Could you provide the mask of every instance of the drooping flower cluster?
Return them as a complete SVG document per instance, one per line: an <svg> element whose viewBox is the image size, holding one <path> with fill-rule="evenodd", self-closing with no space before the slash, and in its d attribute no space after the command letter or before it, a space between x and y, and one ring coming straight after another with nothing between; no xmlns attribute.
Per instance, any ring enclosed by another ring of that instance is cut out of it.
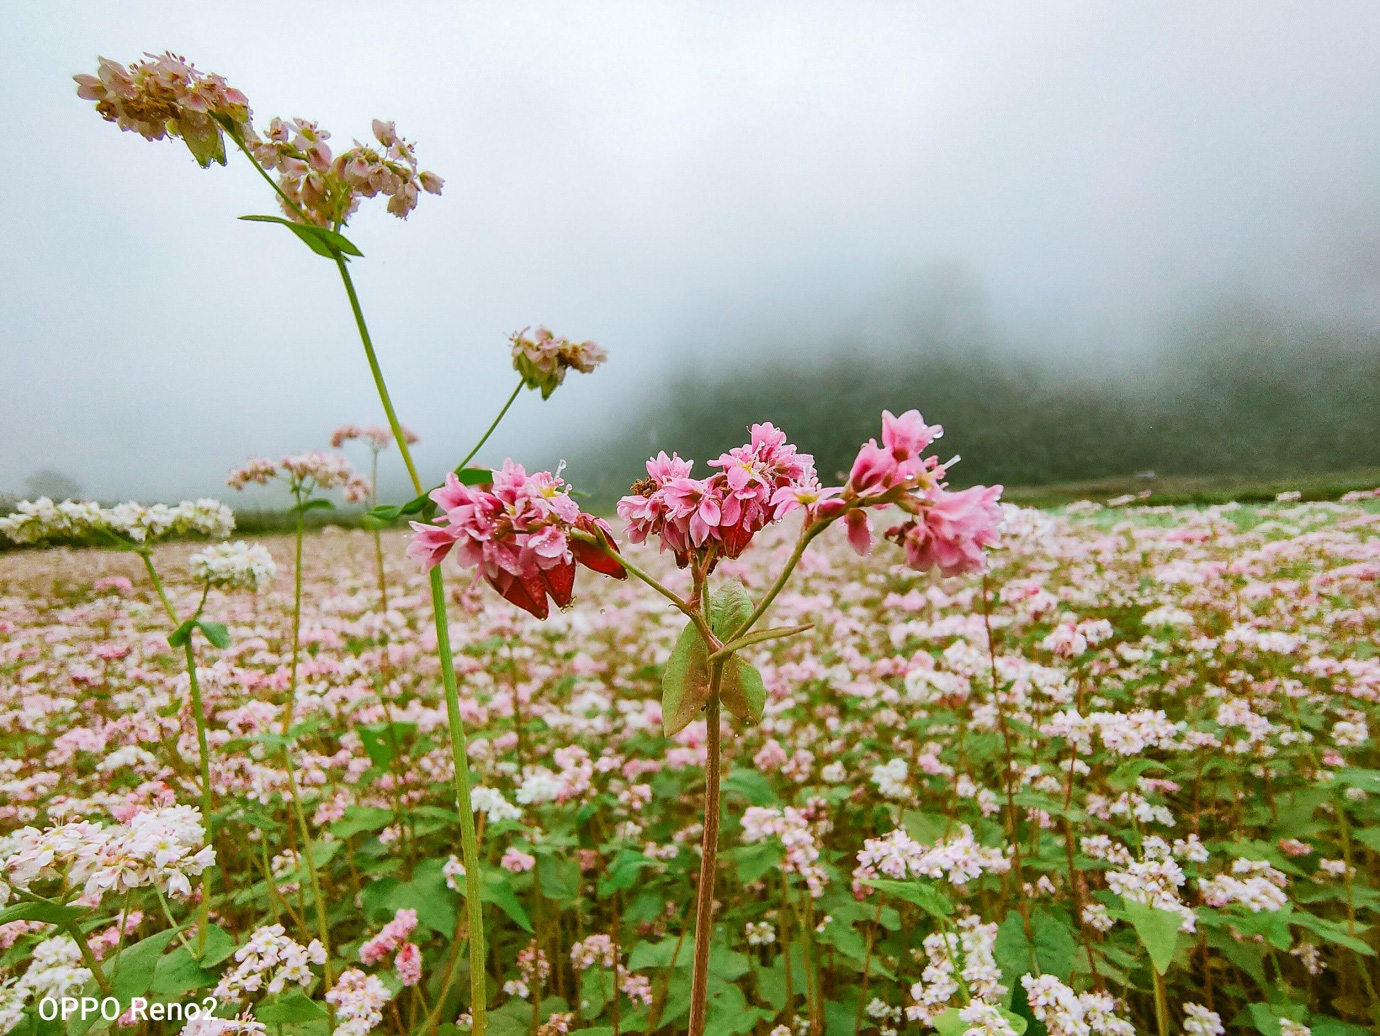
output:
<svg viewBox="0 0 1380 1036"><path fill-rule="evenodd" d="M413 143L399 136L393 123L376 119L371 123L375 143L356 143L336 156L326 142L331 136L314 121L298 118L284 120L274 117L262 139L255 138L248 147L263 168L278 172L278 186L313 224L333 229L347 222L364 198L388 197L387 211L404 220L417 204L420 191L440 195L444 181L438 174L420 170ZM300 219L299 213L285 202L282 209L289 218Z"/></svg>
<svg viewBox="0 0 1380 1036"><path fill-rule="evenodd" d="M389 428L375 425L363 427L351 424L340 425L333 431L330 442L332 447L338 449L346 442L361 439L367 443L373 451L377 451L388 448L393 443L393 435ZM411 445L419 442L419 437L409 429L403 426L402 430L406 444Z"/></svg>
<svg viewBox="0 0 1380 1036"><path fill-rule="evenodd" d="M149 140L181 137L203 168L215 160L224 165L226 158L222 129L216 117L229 121L241 136L252 136L251 115L246 96L217 75L200 71L184 58L168 52L125 66L101 57L96 75L75 75L78 97L95 102L97 113L123 130L137 132Z"/></svg>
<svg viewBox="0 0 1380 1036"><path fill-rule="evenodd" d="M215 863L215 850L207 845L200 810L186 805L137 812L127 823L105 826L81 819L40 830L29 826L0 839L0 905L7 901L13 888L36 894L47 883L56 882L82 889L81 901L94 906L107 894L122 894L136 888L152 887L175 899L191 896L190 877L196 877Z"/></svg>
<svg viewBox="0 0 1380 1036"><path fill-rule="evenodd" d="M382 981L352 967L339 976L334 987L324 997L335 1008L336 1020L335 1033L339 1036L367 1036L382 1020L384 1006L392 999L392 995Z"/></svg>
<svg viewBox="0 0 1380 1036"><path fill-rule="evenodd" d="M1199 885L1204 901L1210 906L1219 908L1238 902L1252 912L1275 911L1283 909L1288 903L1288 898L1284 891L1287 881L1285 874L1264 861L1244 859L1234 860L1229 873L1218 875L1210 879L1200 879Z"/></svg>
<svg viewBox="0 0 1380 1036"><path fill-rule="evenodd" d="M622 579L627 574L622 566L589 541L572 535L575 531L600 540L617 551L607 523L581 511L558 474L540 471L529 476L523 467L508 460L493 475L493 483L467 487L451 472L444 486L429 495L441 510L434 524L411 522L415 534L408 548L409 555L431 569L454 550L461 567L476 568L501 596L541 619L549 614L548 599L563 609L572 599L576 564Z"/></svg>
<svg viewBox="0 0 1380 1036"><path fill-rule="evenodd" d="M307 496L316 490L341 489L346 500L352 502L361 502L368 499L371 489L369 481L356 472L343 454L314 450L284 456L276 462L266 458L252 458L231 472L227 479L227 486L240 491L250 484L266 485L277 478L285 481L294 492Z"/></svg>
<svg viewBox="0 0 1380 1036"><path fill-rule="evenodd" d="M419 949L414 943L407 941L418 924L415 909L399 909L390 921L374 936L364 942L359 949L360 960L367 965L375 965L386 962L391 957L402 985L407 986L415 985L420 977L421 958Z"/></svg>
<svg viewBox="0 0 1380 1036"><path fill-rule="evenodd" d="M223 977L215 988L214 994L218 999L240 1002L262 993L277 994L293 984L304 988L310 987L315 978L311 968L325 964L327 954L321 943L314 939L305 947L287 936L281 923L257 928L246 944L234 953L235 968Z"/></svg>
<svg viewBox="0 0 1380 1036"><path fill-rule="evenodd" d="M257 592L270 585L277 574L277 566L267 548L259 544L250 545L241 540L230 543L216 544L192 555L188 560L193 578L212 587L229 590L242 589Z"/></svg>
<svg viewBox="0 0 1380 1036"><path fill-rule="evenodd" d="M0 519L0 535L18 544L32 544L55 540L88 540L104 537L139 546L146 546L169 536L195 534L221 539L234 529L234 513L216 500L202 499L170 505L161 504L145 505L131 501L106 508L94 502L69 500L57 503L44 496L36 501L21 501L12 514Z"/></svg>
<svg viewBox="0 0 1380 1036"><path fill-rule="evenodd" d="M590 373L607 360L607 353L593 341L578 342L555 335L543 325L529 335L529 327L511 335L511 351L514 369L520 374L526 387L540 391L543 399L548 398L563 381L568 370L573 369L583 373Z"/></svg>
<svg viewBox="0 0 1380 1036"><path fill-rule="evenodd" d="M790 503L819 489L812 457L787 442L785 433L768 422L751 426L749 443L726 452L708 465L721 470L703 480L690 477L694 462L660 453L646 463L648 477L632 485L632 492L618 501L617 512L628 524L632 541L639 544L651 536L659 537L661 548L672 552L680 566L688 565L692 552L702 552L717 557L736 558L744 551L755 534L790 510Z"/></svg>

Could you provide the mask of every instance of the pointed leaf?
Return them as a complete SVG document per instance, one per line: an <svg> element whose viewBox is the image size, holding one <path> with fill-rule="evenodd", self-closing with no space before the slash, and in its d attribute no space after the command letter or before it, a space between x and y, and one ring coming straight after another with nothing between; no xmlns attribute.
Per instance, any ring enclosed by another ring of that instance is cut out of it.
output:
<svg viewBox="0 0 1380 1036"><path fill-rule="evenodd" d="M231 642L227 627L224 623L206 620L202 620L197 623L209 642L217 648L222 649L228 648Z"/></svg>
<svg viewBox="0 0 1380 1036"><path fill-rule="evenodd" d="M286 227L316 253L324 257L334 259L341 255L357 256L362 257L363 253L351 242L341 234L330 229L309 224L305 224L281 217L265 215L247 215L238 217L242 220L254 222L277 223Z"/></svg>
<svg viewBox="0 0 1380 1036"><path fill-rule="evenodd" d="M711 660L734 653L752 645L774 639L780 639L800 634L813 628L813 623L787 627L776 627L754 631L728 642L721 648L710 656Z"/></svg>
<svg viewBox="0 0 1380 1036"><path fill-rule="evenodd" d="M882 892L918 906L925 912L938 919L943 919L954 913L954 905L931 885L917 881L903 881L887 879L870 879L864 883Z"/></svg>
<svg viewBox="0 0 1380 1036"><path fill-rule="evenodd" d="M736 580L728 580L711 596L708 608L708 616L711 630L718 638L723 639L734 635L752 613L754 605L751 598L743 584Z"/></svg>
<svg viewBox="0 0 1380 1036"><path fill-rule="evenodd" d="M663 678L662 716L664 734L669 737L682 730L695 719L708 700L710 684L707 647L694 623L690 621L683 630L667 663Z"/></svg>
<svg viewBox="0 0 1380 1036"><path fill-rule="evenodd" d="M720 684L720 698L724 705L735 716L743 722L755 724L761 721L766 698L766 691L760 672L744 660L735 656L728 659L724 666Z"/></svg>
<svg viewBox="0 0 1380 1036"><path fill-rule="evenodd" d="M1125 914L1145 947L1157 974L1164 975L1172 961L1179 939L1181 919L1177 913L1158 909L1139 903L1123 899Z"/></svg>

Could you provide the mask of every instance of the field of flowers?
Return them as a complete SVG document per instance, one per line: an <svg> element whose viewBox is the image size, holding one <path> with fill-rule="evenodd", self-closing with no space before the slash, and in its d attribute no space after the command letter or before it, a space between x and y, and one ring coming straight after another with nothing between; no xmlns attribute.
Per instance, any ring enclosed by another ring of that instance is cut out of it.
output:
<svg viewBox="0 0 1380 1036"><path fill-rule="evenodd" d="M819 539L771 616L814 629L743 649L761 673L767 696L760 725L723 720L722 841L708 982L711 1033L1134 1032L1335 1034L1373 1032L1380 774L1368 730L1379 691L1380 510L1365 502L1248 507L1008 510L986 575L921 575L883 554L859 560L840 532ZM331 530L305 539L297 691L287 734L279 727L292 673L292 580L279 576L258 596L212 589L187 566L200 544L168 543L151 552L176 616L200 607L225 625L224 648L197 641L216 829L207 841L190 686L163 605L135 554L58 548L0 555L0 903L0 1032L102 1032L108 1020L41 1020L40 998L114 993L180 1005L214 997L224 1024L193 1020L182 1032L456 1032L470 985L450 746L426 579L397 534L382 535L384 585L369 532ZM493 1032L677 1032L687 1023L707 729L702 717L663 737L660 680L684 617L631 582L594 581L543 623L475 583L451 590L451 625L469 745L488 934L485 976ZM792 545L777 529L717 573L760 595ZM655 550L632 548L627 557L682 593L690 578ZM265 540L281 573L293 567L293 539ZM201 877L210 875L204 943L195 935ZM183 1023L124 1018L134 1032L176 1032Z"/></svg>

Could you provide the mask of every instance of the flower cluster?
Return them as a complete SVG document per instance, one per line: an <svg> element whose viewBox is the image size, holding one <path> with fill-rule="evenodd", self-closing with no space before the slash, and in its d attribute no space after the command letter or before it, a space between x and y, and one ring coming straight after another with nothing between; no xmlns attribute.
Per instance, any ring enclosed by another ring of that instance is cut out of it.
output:
<svg viewBox="0 0 1380 1036"><path fill-rule="evenodd" d="M367 1036L382 1020L384 1006L392 999L392 995L382 981L357 969L351 968L340 975L332 989L326 993L325 999L335 1008L336 1021L335 1032L338 1036Z"/></svg>
<svg viewBox="0 0 1380 1036"><path fill-rule="evenodd" d="M431 569L454 550L462 567L476 568L501 596L541 619L549 614L548 598L562 609L572 600L576 563L619 579L626 575L624 568L589 540L599 540L616 551L608 524L579 510L558 474L540 471L529 476L523 467L507 460L490 483L467 487L451 472L444 486L429 495L441 510L434 524L411 522L415 534L408 548L409 555Z"/></svg>
<svg viewBox="0 0 1380 1036"><path fill-rule="evenodd" d="M1051 1036L1135 1036L1136 1030L1129 1022L1115 1014L1116 1005L1112 997L1105 993L1094 992L1076 993L1053 975L1027 975L1021 978L1031 1012L1037 1020L1043 1023Z"/></svg>
<svg viewBox="0 0 1380 1036"><path fill-rule="evenodd" d="M278 478L286 482L294 492L309 495L317 489L325 490L341 489L346 500L352 502L361 502L368 499L372 488L367 479L357 473L342 454L313 450L285 456L276 461L265 458L252 458L230 472L226 484L239 491L251 484L265 485Z"/></svg>
<svg viewBox="0 0 1380 1036"><path fill-rule="evenodd" d="M925 936L922 945L927 963L918 982L913 984L910 991L913 1002L905 1011L909 1019L930 1023L947 1009L953 999L963 989L973 999L991 1003L1001 1001L1008 991L994 957L998 925L984 922L976 915L958 919L954 931L937 931Z"/></svg>
<svg viewBox="0 0 1380 1036"><path fill-rule="evenodd" d="M194 578L212 587L229 590L242 589L257 592L271 584L277 573L277 566L267 548L258 544L250 545L241 540L230 543L216 544L192 555L188 561Z"/></svg>
<svg viewBox="0 0 1380 1036"><path fill-rule="evenodd" d="M234 529L233 511L213 499L184 501L175 505L144 505L131 501L107 508L90 501L64 501L57 504L45 496L37 500L20 502L13 513L0 519L0 535L20 544L69 539L84 540L100 536L112 537L124 543L145 546L169 536L195 534L221 539Z"/></svg>
<svg viewBox="0 0 1380 1036"><path fill-rule="evenodd" d="M778 838L785 850L785 871L799 875L803 879L813 898L820 898L829 878L819 863L820 853L808 814L794 807L775 808L750 806L746 809L742 818L744 842L750 844L764 841L771 837Z"/></svg>
<svg viewBox="0 0 1380 1036"><path fill-rule="evenodd" d="M962 886L981 877L984 873L1003 874L1010 870L1010 860L1002 850L983 846L975 837L971 828L965 823L958 834L940 840L928 848L912 839L904 830L898 829L879 839L868 839L857 856L858 866L854 873L855 882L865 881L879 873L888 878L901 879L908 877L945 878L954 886Z"/></svg>
<svg viewBox="0 0 1380 1036"><path fill-rule="evenodd" d="M287 936L281 923L257 928L247 943L234 952L235 968L221 979L213 993L218 999L241 1002L259 993L277 994L293 984L306 989L315 981L311 965L321 966L326 962L326 952L321 943L314 939L305 947Z"/></svg>
<svg viewBox="0 0 1380 1036"><path fill-rule="evenodd" d="M93 906L107 894L121 894L137 888L152 887L176 899L191 896L190 877L196 877L215 863L216 851L205 843L206 835L199 809L186 806L172 806L135 813L126 823L106 827L87 821L73 821L40 830L28 826L0 839L0 905L8 899L12 888L37 894L37 887L52 882L80 888L82 901Z"/></svg>
<svg viewBox="0 0 1380 1036"><path fill-rule="evenodd" d="M631 493L618 501L617 512L628 524L632 541L639 544L652 535L659 537L661 548L672 552L680 566L688 565L692 552L737 559L756 533L788 512L793 502L817 492L818 484L812 457L787 442L785 433L768 422L751 426L749 443L726 452L708 465L721 470L703 480L690 477L694 462L660 453L646 463L647 478L634 484Z"/></svg>
<svg viewBox="0 0 1380 1036"><path fill-rule="evenodd" d="M555 335L543 325L530 334L527 328L513 334L510 339L513 364L528 388L540 391L543 399L549 398L556 388L563 383L567 371L572 368L582 373L590 373L607 360L607 353L593 341L578 342Z"/></svg>
<svg viewBox="0 0 1380 1036"><path fill-rule="evenodd" d="M415 910L399 909L395 915L377 934L363 943L359 949L360 960L367 965L375 965L386 962L391 956L402 986L413 986L420 978L421 961L419 947L407 940L418 924Z"/></svg>
<svg viewBox="0 0 1380 1036"><path fill-rule="evenodd" d="M362 427L351 424L340 425L333 431L330 442L332 447L338 449L348 441L363 440L376 452L389 447L393 441L391 429L381 426L368 426ZM406 444L411 445L419 442L419 436L403 426L402 431Z"/></svg>
<svg viewBox="0 0 1380 1036"><path fill-rule="evenodd" d="M1287 881L1285 874L1264 861L1238 859L1233 862L1229 874L1220 874L1209 880L1200 880L1199 885L1204 901L1210 906L1219 908L1238 902L1252 912L1275 911L1283 909L1288 903L1288 898L1284 891Z"/></svg>
<svg viewBox="0 0 1380 1036"><path fill-rule="evenodd" d="M326 142L331 136L314 121L297 118L285 120L274 117L263 137L250 142L249 149L262 167L278 172L278 185L286 197L282 209L292 219L304 217L313 224L334 229L347 222L364 198L388 197L387 212L405 219L418 203L420 191L440 195L444 182L436 173L420 170L413 143L399 136L393 123L374 119L371 126L375 143L356 143L336 156Z"/></svg>
<svg viewBox="0 0 1380 1036"><path fill-rule="evenodd" d="M181 137L203 168L214 161L224 164L226 157L221 121L228 122L241 137L252 135L251 114L246 96L217 75L200 71L184 58L167 52L160 56L147 55L147 59L125 66L101 57L96 75L75 75L78 97L95 102L97 113L123 130L137 132L150 141Z"/></svg>

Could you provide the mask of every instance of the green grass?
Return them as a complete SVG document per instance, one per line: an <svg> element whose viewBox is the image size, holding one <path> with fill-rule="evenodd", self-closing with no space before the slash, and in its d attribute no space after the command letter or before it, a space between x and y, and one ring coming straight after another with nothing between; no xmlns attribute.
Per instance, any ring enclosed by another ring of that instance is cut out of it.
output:
<svg viewBox="0 0 1380 1036"><path fill-rule="evenodd" d="M1232 502L1253 503L1273 501L1281 492L1299 491L1303 500L1334 500L1349 492L1380 486L1380 468L1371 467L1305 475L1262 478L1234 478L1230 476L1161 476L1146 480L1131 476L1023 487L1007 487L1003 500L1031 507L1057 507L1081 500L1105 503L1108 499L1150 490L1150 496L1144 503L1150 505L1200 505Z"/></svg>

